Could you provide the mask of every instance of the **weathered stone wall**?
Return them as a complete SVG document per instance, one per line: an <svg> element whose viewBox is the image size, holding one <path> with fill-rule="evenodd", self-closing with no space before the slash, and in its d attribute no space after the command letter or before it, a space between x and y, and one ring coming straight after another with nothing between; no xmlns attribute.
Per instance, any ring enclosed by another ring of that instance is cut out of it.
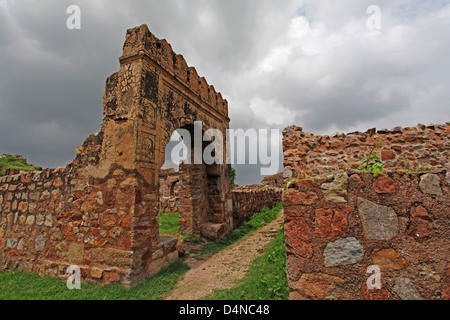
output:
<svg viewBox="0 0 450 320"><path fill-rule="evenodd" d="M171 212L176 212L178 211L177 207L179 206L179 197L181 184L180 183L180 178L181 172L177 172L172 168L170 169L165 169L161 170L160 177L160 211L164 213Z"/></svg>
<svg viewBox="0 0 450 320"><path fill-rule="evenodd" d="M133 216L132 205L142 201L143 196L136 187L136 178L118 167L109 175L103 178L88 177L84 172L85 166L94 165L98 160L103 139L102 134L90 136L81 147L77 148L77 158L65 168L46 169L41 172L22 172L15 175L6 176L0 179L0 217L1 221L0 236L0 269L16 269L64 278L67 266L74 264L81 268L83 278L102 283L119 281L128 286L128 277L133 266L132 237L133 228L132 223Z"/></svg>
<svg viewBox="0 0 450 320"><path fill-rule="evenodd" d="M261 182L261 183L259 184L268 186L270 187L283 188L283 181L284 183L283 176L283 172L281 172L276 174L264 177Z"/></svg>
<svg viewBox="0 0 450 320"><path fill-rule="evenodd" d="M104 283L119 281L126 286L140 281L177 259L176 240L158 236L159 188L159 171L164 162L165 148L173 132L179 128L188 128L200 120L205 131L211 128L218 129L224 134L229 126L227 102L192 67L188 67L183 57L173 52L169 44L151 34L146 25L127 30L119 71L107 78L103 102L103 119L100 132L91 136L76 150L77 156L67 167L54 170L47 169L37 173L21 173L0 178L0 269L21 269L21 270L63 277L68 264L81 266L83 279ZM186 186L192 186L192 177L206 176L207 180L194 186L203 193L200 197L187 199L179 205L199 214L189 222L193 228L213 226L221 231L214 236L220 237L232 230L231 187L226 182L230 181L231 169L228 165L214 166L213 170L202 163L198 168L192 168L198 175L192 173Z"/></svg>
<svg viewBox="0 0 450 320"><path fill-rule="evenodd" d="M160 196L161 212L180 212L180 229L185 232L194 233L200 233L203 231L199 227L193 228L195 223L192 219L192 207L191 202L197 198L200 198L202 188L196 188L196 184L207 181L203 178L196 177L190 178L191 166L182 163L178 172L176 172L172 169L161 170L160 179L161 191ZM275 175L264 178L260 184L240 187L235 186L232 191L233 221L233 226L236 227L246 221L250 216L259 211L265 206L271 208L278 202L282 201L282 189L277 186L283 183L282 172ZM208 231L204 230L204 235L208 236Z"/></svg>
<svg viewBox="0 0 450 320"><path fill-rule="evenodd" d="M192 207L191 202L197 198L204 198L201 191L204 187L198 188L198 184L206 179L193 176L195 177L190 178L193 167L182 163L177 173L172 169L161 170L160 179L161 190L160 195L161 212L180 212L180 229L186 232L202 233L202 230L198 228L192 228L193 223L192 218ZM232 191L233 219L233 226L234 228L240 225L256 212L260 211L265 206L272 207L281 201L283 189L278 186L283 186L283 172L263 178L260 184L248 185L241 187L235 186ZM204 235L208 236L208 231L204 229Z"/></svg>
<svg viewBox="0 0 450 320"><path fill-rule="evenodd" d="M351 171L337 174L334 179L303 179L291 180L283 194L285 218L285 233L287 256L287 273L292 299L450 299L449 253L450 243L449 217L450 203L449 175L444 171L425 173L405 173L395 172L375 178L371 173L355 173ZM377 265L381 271L381 289L368 289L367 280L373 273L366 273L370 265Z"/></svg>
<svg viewBox="0 0 450 320"><path fill-rule="evenodd" d="M243 187L236 187L232 190L233 208L233 221L235 227L246 221L250 216L259 211L265 206L270 208L276 205L276 203L282 201L282 188L268 187L264 185L248 185Z"/></svg>
<svg viewBox="0 0 450 320"><path fill-rule="evenodd" d="M285 178L303 178L320 176L325 177L351 168L356 169L361 162L365 159L376 141L381 141L381 148L375 152L383 162L383 167L392 171L398 169L407 169L412 170L424 167L437 170L445 168L449 161L450 153L450 121L442 125L431 124L427 126L420 124L415 127L385 129L381 130L371 129L365 132L356 132L345 134L336 133L332 136L322 136L304 132L301 127L293 126L284 129L283 134L284 168Z"/></svg>

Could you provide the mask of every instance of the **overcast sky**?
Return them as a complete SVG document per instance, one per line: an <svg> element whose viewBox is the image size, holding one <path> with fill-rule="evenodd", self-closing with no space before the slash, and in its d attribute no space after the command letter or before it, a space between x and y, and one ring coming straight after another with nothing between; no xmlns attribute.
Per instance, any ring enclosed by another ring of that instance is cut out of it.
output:
<svg viewBox="0 0 450 320"><path fill-rule="evenodd" d="M119 69L118 61L127 29L146 23L157 37L167 39L175 51L180 54L228 100L232 128L283 128L294 123L315 134L332 134L336 132L364 131L371 127L384 128L412 126L418 123L443 123L450 120L450 1L387 0L383 1L369 0L297 0L293 1L257 0L170 0L140 1L110 0L69 1L59 0L0 0L0 153L22 153L31 163L47 167L64 166L74 158L76 149L88 135L99 130L102 112L102 97L106 78ZM261 179L258 166L237 166L239 184L258 183ZM66 9L71 3L81 7L81 30L66 29ZM381 30L372 30L367 27L369 5L377 5L381 10Z"/></svg>

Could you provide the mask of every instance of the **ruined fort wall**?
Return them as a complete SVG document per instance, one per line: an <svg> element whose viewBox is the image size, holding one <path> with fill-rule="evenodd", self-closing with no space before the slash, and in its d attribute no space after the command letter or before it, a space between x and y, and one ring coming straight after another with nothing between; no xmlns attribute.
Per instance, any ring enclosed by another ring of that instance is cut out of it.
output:
<svg viewBox="0 0 450 320"><path fill-rule="evenodd" d="M271 187L282 188L284 184L283 176L283 172L281 172L276 174L264 177L261 182L261 183L259 184L264 185Z"/></svg>
<svg viewBox="0 0 450 320"><path fill-rule="evenodd" d="M450 190L445 171L429 173L393 173L375 178L369 173L338 174L334 179L307 179L291 181L283 195L285 215L285 233L287 256L287 273L292 299L450 299L449 251L450 245L449 228ZM366 281L373 273L373 269L367 274L368 267L374 265L380 268L381 274L381 289L370 289Z"/></svg>
<svg viewBox="0 0 450 320"><path fill-rule="evenodd" d="M128 30L118 71L107 79L103 102L103 119L100 132L87 138L83 145L77 148L77 158L64 168L33 173L21 173L4 177L0 181L0 269L16 269L62 277L68 264L75 264L81 267L83 280L87 279L102 283L119 281L127 286L142 280L148 275L152 275L177 258L174 242L158 236L159 171L164 161L164 149L174 130L189 125L198 120L203 122L205 130L215 127L225 133L229 123L227 103L203 77L199 77L194 68L188 66L183 58L173 52L167 41L157 39L145 25ZM210 219L229 227L224 232L231 231L231 210L227 210L227 197L231 198L230 188L225 186L218 195L224 200L214 207L217 212ZM217 168L216 176L217 186L231 178L226 166Z"/></svg>
<svg viewBox="0 0 450 320"><path fill-rule="evenodd" d="M434 169L444 169L449 161L450 153L450 121L445 124L437 125L431 124L427 126L420 124L415 127L384 129L380 130L370 129L365 132L337 133L332 136L311 134L303 131L302 127L292 126L283 129L284 175L286 179L293 178L302 178L332 175L352 168L356 169L362 161L366 158L376 142L380 144L380 148L374 153L382 160L384 168L393 171L400 169L414 170L423 167Z"/></svg>
<svg viewBox="0 0 450 320"><path fill-rule="evenodd" d="M164 213L171 212L177 212L177 208L180 204L179 201L180 187L181 189L180 177L181 173L173 170L175 169L162 169L160 175L160 211Z"/></svg>
<svg viewBox="0 0 450 320"><path fill-rule="evenodd" d="M418 126L413 128L395 128L391 130L369 130L364 133L338 134L332 137L304 133L301 128L293 126L285 129L283 141L286 188L282 194L285 213L285 236L287 256L287 272L291 299L450 299L449 249L450 175L448 169L450 124L441 125ZM375 151L382 161L384 173L376 177L371 173L362 173L355 169L365 159L377 139L382 141L381 148ZM375 272L369 266L377 266L381 273L381 288L370 289L366 280ZM422 167L433 171L413 172Z"/></svg>
<svg viewBox="0 0 450 320"><path fill-rule="evenodd" d="M184 165L182 170L176 172L172 169L161 170L160 179L160 186L161 190L160 197L160 207L161 212L180 212L180 228L187 232L192 232L191 223L192 218L188 218L192 210L191 201L195 186L201 179L190 179L190 166ZM283 183L282 173L265 177L260 184L232 188L233 223L234 227L238 226L247 220L250 216L259 211L265 206L270 208L274 206L282 200L282 188L277 187ZM186 218L182 218L184 214ZM175 182L175 189L173 187Z"/></svg>
<svg viewBox="0 0 450 320"><path fill-rule="evenodd" d="M268 187L264 185L253 185L251 186L237 187L232 190L233 208L233 222L235 227L243 223L251 216L255 213L260 211L264 206L271 208L281 201L282 195L282 188Z"/></svg>
<svg viewBox="0 0 450 320"><path fill-rule="evenodd" d="M85 167L98 164L103 141L102 133L88 137L82 147L77 148L77 156L74 161L64 168L46 169L40 172L22 172L0 178L0 269L5 270L20 270L64 278L68 276L65 272L69 265L76 265L81 268L82 278L101 283L106 283L119 281L128 286L130 272L133 267L132 236L133 203L143 200L135 186L135 176L117 167L102 179L87 175Z"/></svg>

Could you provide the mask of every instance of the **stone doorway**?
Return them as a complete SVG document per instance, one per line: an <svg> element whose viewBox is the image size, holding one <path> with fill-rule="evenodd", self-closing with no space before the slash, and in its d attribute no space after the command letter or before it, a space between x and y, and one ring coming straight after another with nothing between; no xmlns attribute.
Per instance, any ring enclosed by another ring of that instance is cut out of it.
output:
<svg viewBox="0 0 450 320"><path fill-rule="evenodd" d="M160 190L160 169L165 161L165 149L174 131L180 128L192 131L194 123L201 122L203 130L218 129L225 138L229 123L227 103L204 78L198 76L194 67L188 67L182 56L174 53L167 41L156 38L145 25L127 31L127 35L120 61L120 70L108 78L104 98L104 111L102 129L108 142L105 152L118 152L113 147L126 138L127 147L125 151L118 154L121 159L126 160L128 172L135 177L137 198L130 209L133 215L132 251L133 249L136 277L142 277L151 269L153 273L161 263L161 243L158 233L159 194ZM214 239L221 238L232 230L231 185L230 186L231 166L224 164L207 165L203 163L186 165L185 201L180 201L180 226L193 233L200 233ZM117 159L109 165L118 164ZM227 147L222 147L224 154Z"/></svg>

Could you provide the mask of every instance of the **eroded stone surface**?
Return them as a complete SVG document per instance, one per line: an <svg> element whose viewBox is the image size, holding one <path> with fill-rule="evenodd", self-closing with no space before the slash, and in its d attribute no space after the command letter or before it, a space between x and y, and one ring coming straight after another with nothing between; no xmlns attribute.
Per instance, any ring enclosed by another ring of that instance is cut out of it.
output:
<svg viewBox="0 0 450 320"><path fill-rule="evenodd" d="M342 209L315 209L315 234L319 237L326 237L339 236L345 233L347 226L347 217L349 213L352 209L350 207L346 207Z"/></svg>
<svg viewBox="0 0 450 320"><path fill-rule="evenodd" d="M296 219L285 224L285 240L287 253L288 252L292 253L300 257L308 259L312 257L312 251L310 230L308 226L303 217L297 217Z"/></svg>
<svg viewBox="0 0 450 320"><path fill-rule="evenodd" d="M35 240L35 247L36 251L40 251L44 250L46 241L45 237L41 234L37 236Z"/></svg>
<svg viewBox="0 0 450 320"><path fill-rule="evenodd" d="M379 289L373 288L375 289L370 289L368 288L366 283L364 283L362 289L362 299L365 300L389 300L392 298L392 294L388 291L384 285Z"/></svg>
<svg viewBox="0 0 450 320"><path fill-rule="evenodd" d="M403 300L423 300L423 298L420 293L414 285L409 278L397 278L396 277L395 282L393 289L398 296Z"/></svg>
<svg viewBox="0 0 450 320"><path fill-rule="evenodd" d="M327 183L322 184L321 187L325 200L329 202L336 203L343 203L347 202L346 198L347 194L348 179L348 175L345 173L338 173L335 177L333 182Z"/></svg>
<svg viewBox="0 0 450 320"><path fill-rule="evenodd" d="M382 194L390 194L395 193L398 189L398 184L390 178L386 176L382 175L379 176L379 177L375 179L374 186L375 193L376 192Z"/></svg>
<svg viewBox="0 0 450 320"><path fill-rule="evenodd" d="M318 201L318 197L316 193L311 191L307 192L301 192L295 189L289 189L284 192L283 193L283 201L286 206L293 205L310 205Z"/></svg>
<svg viewBox="0 0 450 320"><path fill-rule="evenodd" d="M345 265L352 264L360 262L363 258L364 251L363 248L357 239L353 237L339 239L333 242L329 242L325 248L324 253L324 264L328 267Z"/></svg>
<svg viewBox="0 0 450 320"><path fill-rule="evenodd" d="M433 221L431 216L428 212L423 206L419 205L419 206L411 208L411 213L410 234L417 239L426 238L434 234Z"/></svg>
<svg viewBox="0 0 450 320"><path fill-rule="evenodd" d="M441 189L439 176L435 174L425 174L420 177L420 179L419 186L421 191L426 194L432 195L443 196L442 189Z"/></svg>
<svg viewBox="0 0 450 320"><path fill-rule="evenodd" d="M320 300L329 300L346 299L346 293L344 288L343 288L345 281L340 278L321 273L313 273L311 274L303 274L298 281L294 283L293 288L297 290L300 295L303 299Z"/></svg>
<svg viewBox="0 0 450 320"><path fill-rule="evenodd" d="M69 262L74 263L82 263L84 258L84 246L81 244L71 243L68 248L68 252Z"/></svg>
<svg viewBox="0 0 450 320"><path fill-rule="evenodd" d="M373 252L372 255L373 264L378 266L381 271L388 271L401 270L409 266L409 262L401 256L398 252L391 248L385 249Z"/></svg>
<svg viewBox="0 0 450 320"><path fill-rule="evenodd" d="M364 234L367 239L376 240L391 240L397 235L399 228L398 219L397 215L393 209L387 206L380 205L360 197L358 197L357 203L358 207L358 211L363 227Z"/></svg>

